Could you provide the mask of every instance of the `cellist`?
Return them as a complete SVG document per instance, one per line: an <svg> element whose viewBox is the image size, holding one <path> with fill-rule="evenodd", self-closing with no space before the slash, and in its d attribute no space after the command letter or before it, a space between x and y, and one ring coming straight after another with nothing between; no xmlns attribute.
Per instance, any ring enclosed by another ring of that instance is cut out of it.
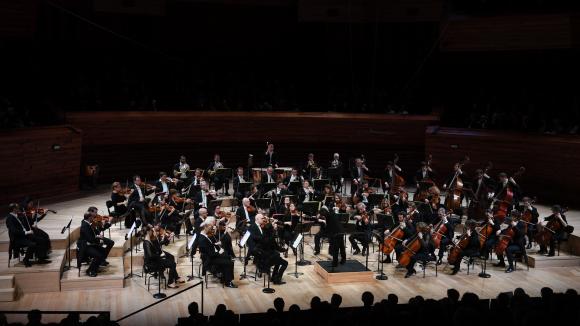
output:
<svg viewBox="0 0 580 326"><path fill-rule="evenodd" d="M525 247L526 243L525 236L525 225L520 219L520 211L514 210L511 214L510 228L513 232L513 236L509 240L509 244L505 251L505 254L509 265L505 272L510 273L514 271L514 254L521 253L525 253Z"/></svg>
<svg viewBox="0 0 580 326"><path fill-rule="evenodd" d="M549 248L548 256L555 256L555 246L556 240L561 239L565 232L564 229L568 226L567 221L565 216L562 212L562 208L558 205L554 205L551 209L552 213L549 217L544 217L544 221L540 222L541 227L547 227L548 223L552 224L558 224L562 227L557 228L553 228L556 230L550 230L555 233L551 236L548 244ZM546 254L546 249L548 249L545 244L541 244L539 254Z"/></svg>
<svg viewBox="0 0 580 326"><path fill-rule="evenodd" d="M430 233L428 225L423 222L419 222L417 225L417 233L416 235L420 245L420 249L416 250L412 256L410 262L406 267L408 272L404 275L406 279L416 273L414 267L417 261L425 261L434 260L434 245L431 233Z"/></svg>
<svg viewBox="0 0 580 326"><path fill-rule="evenodd" d="M528 223L526 229L527 244L526 249L531 249L531 244L537 232L537 226L539 215L537 208L533 206L532 199L526 196L522 200L522 204L519 208L523 220Z"/></svg>
<svg viewBox="0 0 580 326"><path fill-rule="evenodd" d="M395 214L397 214L397 218L399 223L399 227L403 230L403 237L401 237L400 241L395 247L395 251L397 259L405 248L405 246L410 238L416 233L416 229L414 224L407 217L407 213L403 211L399 211ZM389 234L389 230L385 230L385 235Z"/></svg>
<svg viewBox="0 0 580 326"><path fill-rule="evenodd" d="M467 230L466 231L466 235L468 238L467 246L460 252L458 259L455 260L454 266L451 275L454 275L458 273L463 257L471 257L477 255L480 251L480 244L479 237L478 233L475 228L477 224L475 220L467 220L466 223Z"/></svg>
<svg viewBox="0 0 580 326"><path fill-rule="evenodd" d="M447 247L452 244L452 242L454 235L454 223L448 219L448 214L445 208L441 206L437 212L439 220L435 225L439 225L440 223L445 226L446 232L442 235L440 244L438 252L438 258L437 263L438 265L442 264L442 259L445 252L447 252ZM438 230L434 230L435 232Z"/></svg>
<svg viewBox="0 0 580 326"><path fill-rule="evenodd" d="M513 178L514 177L510 177L505 173L503 172L498 174L499 181L496 187L494 194L494 200L499 202L498 208L500 211L502 206L507 206L504 212L499 212L495 211L496 215L500 214L500 218L505 218L505 215L513 210L513 203L518 203L520 196L520 188Z"/></svg>

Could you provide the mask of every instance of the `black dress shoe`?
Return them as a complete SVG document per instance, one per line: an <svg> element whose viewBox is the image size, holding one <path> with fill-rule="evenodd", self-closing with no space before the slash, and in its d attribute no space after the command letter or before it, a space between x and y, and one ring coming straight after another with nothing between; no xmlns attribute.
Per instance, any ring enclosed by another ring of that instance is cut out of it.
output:
<svg viewBox="0 0 580 326"><path fill-rule="evenodd" d="M543 250L541 250L536 253L540 255L545 255L547 252Z"/></svg>
<svg viewBox="0 0 580 326"><path fill-rule="evenodd" d="M357 255L360 254L360 250L358 249L354 250L355 251L351 254L353 255Z"/></svg>
<svg viewBox="0 0 580 326"><path fill-rule="evenodd" d="M107 261L103 261L103 263L102 261L100 265L103 266L108 266L109 264L109 262Z"/></svg>
<svg viewBox="0 0 580 326"><path fill-rule="evenodd" d="M238 286L236 285L231 281L227 283L226 282L225 287L232 288L237 288Z"/></svg>
<svg viewBox="0 0 580 326"><path fill-rule="evenodd" d="M391 263L392 261L390 256L388 256L381 262L384 263Z"/></svg>
<svg viewBox="0 0 580 326"><path fill-rule="evenodd" d="M492 265L495 267L505 267L505 263L503 262L499 262Z"/></svg>
<svg viewBox="0 0 580 326"><path fill-rule="evenodd" d="M40 259L35 263L40 264L50 264L51 262L50 260L44 259Z"/></svg>
<svg viewBox="0 0 580 326"><path fill-rule="evenodd" d="M344 265L346 263L346 259L341 259L340 262L341 265Z"/></svg>
<svg viewBox="0 0 580 326"><path fill-rule="evenodd" d="M438 258L438 259L436 263L437 265L441 265L442 263L442 258Z"/></svg>
<svg viewBox="0 0 580 326"><path fill-rule="evenodd" d="M531 242L529 242L526 247L527 250L528 248L528 250L532 248L532 246Z"/></svg>
<svg viewBox="0 0 580 326"><path fill-rule="evenodd" d="M458 268L454 268L452 271L451 275L456 275L458 273L459 269Z"/></svg>
<svg viewBox="0 0 580 326"><path fill-rule="evenodd" d="M513 267L509 266L506 270L505 272L507 273L511 273L515 271L514 270Z"/></svg>
<svg viewBox="0 0 580 326"><path fill-rule="evenodd" d="M277 279L273 281L273 284L277 285L281 285L286 284L286 282L281 280L282 279Z"/></svg>
<svg viewBox="0 0 580 326"><path fill-rule="evenodd" d="M550 254L549 252L547 256L550 257L554 257L555 255L555 253L554 252L550 252Z"/></svg>
<svg viewBox="0 0 580 326"><path fill-rule="evenodd" d="M87 275L90 277L95 277L97 276L97 272L93 271L87 271Z"/></svg>
<svg viewBox="0 0 580 326"><path fill-rule="evenodd" d="M31 262L28 260L23 260L22 263L23 263L26 268L27 266L27 268L32 266Z"/></svg>
<svg viewBox="0 0 580 326"><path fill-rule="evenodd" d="M409 271L405 274L405 278L409 278L410 277L414 274L416 274L416 269L415 271L414 269Z"/></svg>

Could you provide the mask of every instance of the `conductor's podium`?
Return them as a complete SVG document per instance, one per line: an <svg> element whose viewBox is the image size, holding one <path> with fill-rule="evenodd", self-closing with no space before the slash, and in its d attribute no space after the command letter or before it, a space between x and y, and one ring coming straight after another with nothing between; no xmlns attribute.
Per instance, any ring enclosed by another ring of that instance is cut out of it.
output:
<svg viewBox="0 0 580 326"><path fill-rule="evenodd" d="M345 264L340 264L336 267L332 268L332 261L316 261L314 265L315 271L328 283L342 283L365 282L370 282L375 281L373 272L367 269L364 264L363 264L357 260L346 260Z"/></svg>

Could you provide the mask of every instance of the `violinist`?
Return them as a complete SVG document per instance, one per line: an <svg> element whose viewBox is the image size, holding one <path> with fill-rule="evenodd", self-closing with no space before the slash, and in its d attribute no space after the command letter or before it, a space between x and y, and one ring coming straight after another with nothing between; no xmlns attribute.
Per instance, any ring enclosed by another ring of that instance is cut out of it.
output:
<svg viewBox="0 0 580 326"><path fill-rule="evenodd" d="M365 256L368 251L368 245L371 239L372 226L371 228L369 213L366 210L366 206L362 202L357 204L355 209L350 218L355 220L355 232L349 236L349 240L353 249L354 249L353 255L357 255L361 252L357 242L358 241L362 244L362 255Z"/></svg>
<svg viewBox="0 0 580 326"><path fill-rule="evenodd" d="M79 250L80 258L87 260L92 257L92 259L86 273L90 277L96 277L99 270L99 267L104 265L107 257L105 253L105 248L102 247L102 242L101 240L102 236L96 234L93 225L94 213L86 212L81 223L80 234L79 238L77 241L77 246Z"/></svg>
<svg viewBox="0 0 580 326"><path fill-rule="evenodd" d="M434 260L434 245L431 233L430 233L428 225L420 221L417 225L417 233L416 235L420 245L420 249L416 250L411 257L410 263L406 266L407 272L405 275L405 279L417 273L414 267L417 261L427 261Z"/></svg>
<svg viewBox="0 0 580 326"><path fill-rule="evenodd" d="M467 230L465 235L467 238L467 245L460 253L458 258L453 265L453 269L451 275L454 275L458 273L463 257L473 257L478 255L480 251L479 235L476 229L477 222L473 220L467 220L466 223ZM441 245L443 248L443 240Z"/></svg>
<svg viewBox="0 0 580 326"><path fill-rule="evenodd" d="M190 254L193 258L197 249L199 244L200 234L199 234L203 228L202 226L208 217L208 212L206 208L200 208L198 211L190 216L190 222L192 226L193 230L193 232L198 235L197 236L196 240L193 242L191 252Z"/></svg>
<svg viewBox="0 0 580 326"><path fill-rule="evenodd" d="M10 240L16 247L25 247L27 248L23 262L26 268L32 265L30 261L34 254L37 258L39 264L51 263L47 260L48 254L48 248L45 241L36 237L33 230L34 225L30 225L28 218L20 212L20 206L15 203L11 203L8 207L9 213L5 219L9 234Z"/></svg>
<svg viewBox="0 0 580 326"><path fill-rule="evenodd" d="M353 203L357 203L359 202L363 203L367 206L369 204L368 200L369 194L373 194L374 190L370 188L368 183L367 181L363 181L362 180L361 185L353 197Z"/></svg>
<svg viewBox="0 0 580 326"><path fill-rule="evenodd" d="M174 165L173 170L173 174L175 178L179 178L183 183L185 186L189 186L190 167L186 160L186 157L182 154L178 163Z"/></svg>
<svg viewBox="0 0 580 326"><path fill-rule="evenodd" d="M211 209L210 205L209 205L211 201L216 199L217 198L216 194L214 190L210 191L207 182L203 181L201 183L201 189L196 195L194 198L194 202L196 203L198 209L203 207L204 208L208 209L208 211L209 215L213 215L213 211Z"/></svg>
<svg viewBox="0 0 580 326"><path fill-rule="evenodd" d="M261 166L265 168L268 167L278 168L278 158L277 153L274 152L274 144L270 143L267 144L267 149L264 155L264 159Z"/></svg>
<svg viewBox="0 0 580 326"><path fill-rule="evenodd" d="M100 238L101 242L105 246L104 251L104 259L102 263L103 266L107 266L109 264L106 260L110 252L114 245L114 241L104 236L104 230L111 228L110 218L106 216L102 216L98 215L98 209L95 207L89 207L87 211L89 213L92 215L94 233Z"/></svg>
<svg viewBox="0 0 580 326"><path fill-rule="evenodd" d="M199 169L195 169L194 174L195 175L191 178L191 182L187 188L182 189L182 194L187 198L194 198L200 190L201 186L201 183L204 181L203 176L203 170Z"/></svg>
<svg viewBox="0 0 580 326"><path fill-rule="evenodd" d="M228 231L229 217L227 213L221 210L221 206L216 206L214 213L216 220L216 224L217 228L215 237L216 236L222 247L225 253L233 259L237 258L236 257L232 245L232 239Z"/></svg>
<svg viewBox="0 0 580 326"><path fill-rule="evenodd" d="M302 169L302 175L311 180L316 177L317 173L316 170L320 167L314 159L314 155L313 153L309 153L306 162L303 164Z"/></svg>
<svg viewBox="0 0 580 326"><path fill-rule="evenodd" d="M127 213L127 205L128 201L126 195L127 195L123 190L119 182L113 182L112 187L111 200L114 206L114 211L117 215L121 216Z"/></svg>
<svg viewBox="0 0 580 326"><path fill-rule="evenodd" d="M236 229L242 232L241 233L245 232L246 225L254 222L256 213L255 208L251 204L250 199L246 198L242 198L242 205L237 209L235 214L236 218Z"/></svg>
<svg viewBox="0 0 580 326"><path fill-rule="evenodd" d="M169 198L159 203L161 207L157 210L155 220L159 223L165 228L170 228L177 231L178 224L180 227L180 217L179 212L174 203L173 204L170 198ZM173 188L172 191L176 191Z"/></svg>
<svg viewBox="0 0 580 326"><path fill-rule="evenodd" d="M551 209L552 213L549 217L544 217L543 221L538 225L539 227L538 233L545 229L546 231L551 233L548 244L540 244L540 250L537 254L546 254L548 247L549 247L548 257L555 256L555 252L556 242L563 238L565 235L565 229L568 225L566 217L562 212L562 208L558 205L554 205Z"/></svg>
<svg viewBox="0 0 580 326"><path fill-rule="evenodd" d="M168 177L166 172L161 172L159 173L160 179L156 182L155 186L158 191L156 195L161 199L167 198L169 195L169 191L172 186L171 182L172 180Z"/></svg>
<svg viewBox="0 0 580 326"><path fill-rule="evenodd" d="M296 230L300 217L297 209L295 204L290 202L290 198L286 196L285 201L286 201L285 206L283 227L281 230L281 238L287 246L285 257L287 257L288 248L291 248L295 256L297 253L295 248L291 246L293 239L297 236Z"/></svg>
<svg viewBox="0 0 580 326"><path fill-rule="evenodd" d="M327 207L338 213L347 213L348 208L342 197L339 193L335 193L333 197L333 202Z"/></svg>
<svg viewBox="0 0 580 326"><path fill-rule="evenodd" d="M145 197L155 191L155 187L148 187L144 184L139 175L134 175L133 180L132 191L128 199L128 209L134 209L137 211L139 218L143 220L147 219L146 205ZM129 226L131 226L132 220Z"/></svg>
<svg viewBox="0 0 580 326"><path fill-rule="evenodd" d="M329 169L329 177L331 180L331 185L334 186L334 191L337 192L341 192L342 190L341 186L342 184L341 180L343 173L343 164L340 160L340 156L339 153L334 153L333 156L333 160L329 163L329 168L333 169L337 172L331 173Z"/></svg>
<svg viewBox="0 0 580 326"><path fill-rule="evenodd" d="M202 228L199 235L198 246L200 250L204 276L207 270L213 270L217 272L217 274L221 274L221 281L229 288L238 288L232 281L234 276L233 275L234 263L228 256L224 254L222 249L211 240L215 233L215 227L210 218L207 222L203 222L200 227Z"/></svg>
<svg viewBox="0 0 580 326"><path fill-rule="evenodd" d="M539 214L537 208L533 206L533 202L531 198L526 196L522 198L522 205L518 208L521 213L522 219L526 222L527 226L526 234L527 240L527 244L526 249L531 249L532 245L532 241L534 241L535 236L537 232L537 226L539 219Z"/></svg>
<svg viewBox="0 0 580 326"><path fill-rule="evenodd" d="M355 194L368 173L370 171L369 170L364 163L363 159L361 158L356 158L355 161L355 166L352 168L351 173L352 182L351 183L351 197Z"/></svg>
<svg viewBox="0 0 580 326"><path fill-rule="evenodd" d="M395 175L402 172L402 169L392 161L388 161L384 170L383 182L382 187L384 192L386 192L390 190L391 185L393 185L393 179Z"/></svg>
<svg viewBox="0 0 580 326"><path fill-rule="evenodd" d="M55 214L57 213L54 210L39 208L35 206L33 200L27 197L23 200L22 206L24 215L28 220L30 225L34 226L32 229L37 242L41 242L43 247L47 247L47 253L51 253L51 241L49 235L43 230L38 227L38 222L39 222L46 217L48 212Z"/></svg>
<svg viewBox="0 0 580 326"><path fill-rule="evenodd" d="M274 284L279 285L285 284L287 282L281 281L288 264L288 262L280 256L280 252L285 252L287 249L281 247L277 242L275 238L275 232L277 229L277 223L269 223L260 213L256 217L256 224L260 229L261 235L255 237L254 241L256 245L254 249L254 256L258 258L263 266L267 267L268 269L273 266L271 278ZM254 231L249 232L256 232L254 227Z"/></svg>
<svg viewBox="0 0 580 326"><path fill-rule="evenodd" d="M185 283L185 281L180 278L176 269L176 262L174 256L162 250L162 245L170 239L160 239L161 235L158 228L154 228L148 227L146 230L146 234L143 243L144 255L147 263L150 263L168 269L168 274L167 287L172 288L177 288L179 283Z"/></svg>
<svg viewBox="0 0 580 326"><path fill-rule="evenodd" d="M214 184L214 188L217 190L225 186L225 195L229 197L229 181L225 175L220 174L216 174L216 170L224 168L224 166L220 158L220 154L215 154L213 161L209 163L207 170L209 172L211 180Z"/></svg>
<svg viewBox="0 0 580 326"><path fill-rule="evenodd" d="M454 223L449 220L447 212L445 208L440 207L437 212L439 220L436 225L440 224L445 226L445 233L441 234L441 238L440 245L438 252L438 258L437 263L438 265L442 264L442 259L445 252L447 252L447 249L452 243L454 235ZM438 230L433 230L436 232Z"/></svg>
<svg viewBox="0 0 580 326"><path fill-rule="evenodd" d="M411 223L415 224L420 221L422 221L422 219L421 214L417 208L416 204L413 202L409 202L408 205L407 214L407 218Z"/></svg>

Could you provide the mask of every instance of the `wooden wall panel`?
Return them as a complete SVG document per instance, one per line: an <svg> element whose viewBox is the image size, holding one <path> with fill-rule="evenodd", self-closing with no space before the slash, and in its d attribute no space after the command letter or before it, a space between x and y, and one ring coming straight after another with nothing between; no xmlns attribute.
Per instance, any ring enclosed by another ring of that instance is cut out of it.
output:
<svg viewBox="0 0 580 326"><path fill-rule="evenodd" d="M34 198L47 197L72 193L78 190L81 153L81 131L68 126L49 127L11 130L0 132L0 145L2 149L2 160L0 160L0 169L2 176L0 180L0 203L5 204L12 201L20 201L26 194ZM52 146L56 144L61 145L60 150L53 150Z"/></svg>
<svg viewBox="0 0 580 326"><path fill-rule="evenodd" d="M67 122L83 130L83 161L101 165L101 183L116 180L124 181L135 172L152 179L161 170L169 170L183 152L192 166L205 168L211 159L214 152L220 152L226 167L246 166L248 154L252 154L260 161L267 141L274 142L283 166L300 165L308 152L314 152L321 161L329 161L333 152L339 152L345 160L364 153L372 169L379 170L387 159L392 159L393 152L399 152L402 164L416 165L423 157L426 126L438 124L438 116L407 116L355 114L279 112L277 113L221 112L86 112L68 114Z"/></svg>
<svg viewBox="0 0 580 326"><path fill-rule="evenodd" d="M470 156L471 162L464 169L472 175L475 169L483 167L489 161L493 161L494 167L490 175L496 177L499 172L513 173L521 166L526 166L526 173L517 180L526 195L537 196L539 201L545 204L552 204L557 203L576 206L578 183L580 179L580 171L578 163L580 159L580 138L573 136L548 136L544 135L494 131L479 131L468 129L432 128L427 132L426 143L426 152L433 154L433 167L438 171L440 176L447 176L450 172L453 164L466 154Z"/></svg>

